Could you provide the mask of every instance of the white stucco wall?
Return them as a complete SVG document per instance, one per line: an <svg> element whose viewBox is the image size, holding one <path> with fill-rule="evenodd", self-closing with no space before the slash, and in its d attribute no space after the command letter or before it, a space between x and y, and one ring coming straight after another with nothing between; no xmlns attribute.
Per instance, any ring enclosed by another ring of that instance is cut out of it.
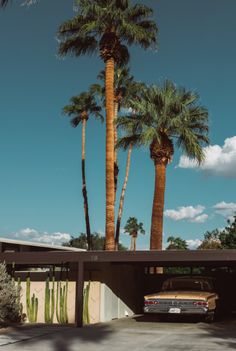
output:
<svg viewBox="0 0 236 351"><path fill-rule="evenodd" d="M101 286L101 293L100 314L100 321L103 322L111 321L113 319L121 318L129 316L131 316L135 313L117 296L116 295L106 284L102 283Z"/></svg>

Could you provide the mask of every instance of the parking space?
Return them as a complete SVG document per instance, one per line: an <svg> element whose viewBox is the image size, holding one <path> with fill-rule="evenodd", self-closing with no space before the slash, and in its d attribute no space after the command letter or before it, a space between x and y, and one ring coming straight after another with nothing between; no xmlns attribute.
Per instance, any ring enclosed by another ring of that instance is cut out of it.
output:
<svg viewBox="0 0 236 351"><path fill-rule="evenodd" d="M236 349L236 320L232 318L225 319L212 324L207 324L200 321L188 319L174 320L168 320L163 323L159 321L154 316L148 317L139 315L132 318L128 318L86 327L82 329L70 328L72 329L55 329L46 334L46 328L41 330L41 335L35 335L29 339L2 346L0 348L5 351L17 351L21 350L28 351L64 351L89 351L93 350L100 351L117 351L115 350L124 351L130 350L135 351L154 350L163 351L176 350L213 351L222 350L227 351ZM24 329L20 332L24 333Z"/></svg>

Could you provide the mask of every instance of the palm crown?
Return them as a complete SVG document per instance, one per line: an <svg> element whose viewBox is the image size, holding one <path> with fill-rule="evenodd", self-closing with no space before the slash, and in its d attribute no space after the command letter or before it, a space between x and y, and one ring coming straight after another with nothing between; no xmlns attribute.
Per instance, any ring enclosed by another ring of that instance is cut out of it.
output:
<svg viewBox="0 0 236 351"><path fill-rule="evenodd" d="M69 115L67 116L72 116L71 123L73 127L77 127L82 121L84 119L88 120L89 116L89 115L93 115L94 117L99 119L103 122L103 117L100 112L101 112L101 108L97 103L93 95L89 92L84 92L79 95L74 97L70 98L71 104L67 105L63 108L63 113Z"/></svg>
<svg viewBox="0 0 236 351"><path fill-rule="evenodd" d="M99 51L101 56L105 61L111 57L118 63L123 63L127 62L129 57L128 50L126 44L140 44L143 48L147 48L151 45L155 45L156 41L157 27L154 21L149 19L153 10L144 5L132 5L130 0L78 0L77 4L78 14L72 19L67 21L61 25L58 32L58 36L61 41L59 53L63 55L69 53L78 56L85 54L93 54Z"/></svg>
<svg viewBox="0 0 236 351"><path fill-rule="evenodd" d="M128 94L130 98L130 91L133 86L134 86L135 82L134 83L134 78L130 73L130 69L127 67L118 67L115 69L114 80L114 96L115 100L118 104L118 109L120 109L121 105L121 101L126 98ZM103 83L102 85L98 84L93 84L91 87L91 91L96 94L102 99L104 105L105 101L105 70L103 70L98 74L97 78Z"/></svg>
<svg viewBox="0 0 236 351"><path fill-rule="evenodd" d="M127 232L130 235L137 235L138 232L142 233L140 234L145 234L145 230L143 228L143 224L142 222L138 223L138 220L134 217L129 217L126 224L124 228L126 234Z"/></svg>
<svg viewBox="0 0 236 351"><path fill-rule="evenodd" d="M174 141L177 147L181 147L188 156L194 158L199 162L203 161L204 157L204 153L201 146L208 143L208 111L203 107L198 105L198 94L188 91L182 88L177 88L171 81L165 81L162 87L153 86L147 87L143 90L141 99L130 100L131 105L136 112L136 116L126 116L118 118L117 122L120 127L126 131L126 135L118 141L118 145L126 149L131 144L138 146L150 146L151 156L156 162L160 158L167 163L171 161L174 151Z"/></svg>

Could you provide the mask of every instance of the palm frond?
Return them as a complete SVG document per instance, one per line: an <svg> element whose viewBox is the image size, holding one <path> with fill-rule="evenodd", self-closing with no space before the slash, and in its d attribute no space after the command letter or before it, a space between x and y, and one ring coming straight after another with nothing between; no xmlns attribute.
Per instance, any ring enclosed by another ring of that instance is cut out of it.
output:
<svg viewBox="0 0 236 351"><path fill-rule="evenodd" d="M136 44L141 46L146 49L150 46L155 46L157 39L157 34L158 30L154 21L149 18L153 13L151 9L144 5L133 5L130 0L87 0L77 0L77 10L78 14L73 18L65 22L60 26L57 34L60 41L59 55L71 54L78 56L85 54L93 54L98 48L100 42L101 53L104 47L104 42L101 42L105 34L113 33L116 37L119 44L110 49L118 65L123 66L129 61L129 53L127 45Z"/></svg>
<svg viewBox="0 0 236 351"><path fill-rule="evenodd" d="M73 128L74 126L74 128L77 127L82 121L82 120L81 116L77 116L73 118L72 118L70 122Z"/></svg>
<svg viewBox="0 0 236 351"><path fill-rule="evenodd" d="M135 147L137 146L141 146L141 135L139 134L134 134L130 135L124 136L120 138L118 138L115 148L116 146L116 149L120 149L127 150L129 147L131 145Z"/></svg>
<svg viewBox="0 0 236 351"><path fill-rule="evenodd" d="M184 152L188 157L196 160L200 164L204 159L204 152L202 147L197 137L191 130L187 129L183 129L176 142L178 147L182 148Z"/></svg>
<svg viewBox="0 0 236 351"><path fill-rule="evenodd" d="M88 37L73 37L65 41L60 43L59 48L59 55L62 56L69 54L77 56L80 56L86 54L91 55L95 53L98 49L98 44L95 38L94 37L90 37L86 36Z"/></svg>
<svg viewBox="0 0 236 351"><path fill-rule="evenodd" d="M144 86L140 94L138 99L131 98L130 105L135 112L135 116L130 115L126 116L122 116L117 119L117 124L119 128L126 132L124 138L128 136L131 140L132 133L139 136L137 145L149 146L154 142L156 146L161 146L165 140L169 140L169 145L173 144L173 140L183 151L188 157L196 159L200 164L204 159L203 146L209 143L208 133L209 129L208 122L208 113L207 109L198 103L199 95L195 92L188 91L182 88L178 88L172 81L167 80L160 86ZM120 140L120 145L128 146L127 139L124 139L124 144Z"/></svg>
<svg viewBox="0 0 236 351"><path fill-rule="evenodd" d="M132 7L133 8L128 11L127 16L132 22L134 21L136 22L143 19L143 18L147 18L153 15L153 10L145 5L140 4L136 4Z"/></svg>
<svg viewBox="0 0 236 351"><path fill-rule="evenodd" d="M126 45L120 45L119 48L119 53L117 61L117 65L120 67L122 67L128 64L130 58L129 51Z"/></svg>
<svg viewBox="0 0 236 351"><path fill-rule="evenodd" d="M101 112L102 111L102 107L98 104L94 95L91 91L88 92L83 92L77 96L73 96L70 100L70 104L65 106L62 111L64 115L65 114L69 116L72 116L71 123L73 127L77 127L82 121L85 117L88 120L89 116L93 116L97 119L99 119L102 123L104 120L104 118Z"/></svg>
<svg viewBox="0 0 236 351"><path fill-rule="evenodd" d="M115 0L115 6L119 9L123 11L127 9L127 8L130 4L130 1L128 0Z"/></svg>
<svg viewBox="0 0 236 351"><path fill-rule="evenodd" d="M4 7L11 1L8 0L0 0L0 7Z"/></svg>

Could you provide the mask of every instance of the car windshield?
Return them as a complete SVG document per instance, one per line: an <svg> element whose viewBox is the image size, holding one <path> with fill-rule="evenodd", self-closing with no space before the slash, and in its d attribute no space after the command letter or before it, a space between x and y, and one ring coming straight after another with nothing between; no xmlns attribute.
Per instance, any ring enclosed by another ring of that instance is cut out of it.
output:
<svg viewBox="0 0 236 351"><path fill-rule="evenodd" d="M184 280L176 279L177 280L171 279L173 280L169 280L165 281L162 287L162 290L174 291L178 290L185 291L212 291L212 288L209 282L205 280L196 279L186 280L188 279Z"/></svg>

